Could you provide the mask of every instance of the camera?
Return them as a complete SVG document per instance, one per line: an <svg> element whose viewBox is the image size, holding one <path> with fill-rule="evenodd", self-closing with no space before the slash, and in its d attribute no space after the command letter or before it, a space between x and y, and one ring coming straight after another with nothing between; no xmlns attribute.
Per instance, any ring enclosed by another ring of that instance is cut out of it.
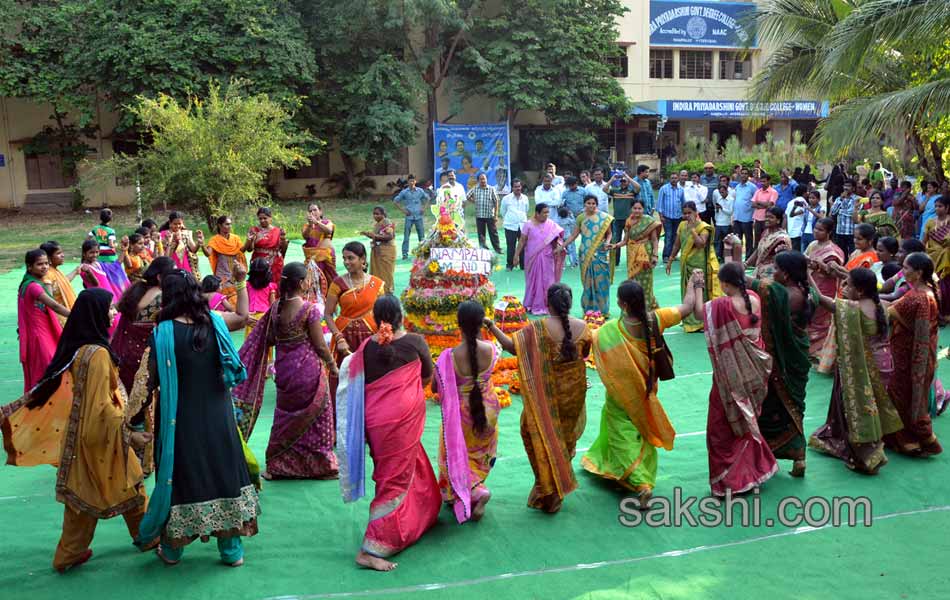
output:
<svg viewBox="0 0 950 600"><path fill-rule="evenodd" d="M612 182L612 187L616 188L620 188L621 186L620 180L627 174L627 170L626 166L621 163L615 165L611 171L611 179L616 178L616 180Z"/></svg>

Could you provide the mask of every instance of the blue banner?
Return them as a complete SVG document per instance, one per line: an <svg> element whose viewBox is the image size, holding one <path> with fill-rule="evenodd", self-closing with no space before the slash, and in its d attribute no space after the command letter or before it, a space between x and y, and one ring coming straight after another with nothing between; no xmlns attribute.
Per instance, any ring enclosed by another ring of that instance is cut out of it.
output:
<svg viewBox="0 0 950 600"><path fill-rule="evenodd" d="M486 174L489 185L493 186L501 193L507 194L510 190L510 156L509 129L507 123L480 124L446 124L434 122L433 126L435 175L434 180L436 187L444 183L442 176L450 169L455 171L457 181L467 190L476 187L479 173Z"/></svg>
<svg viewBox="0 0 950 600"><path fill-rule="evenodd" d="M773 119L815 119L828 117L829 103L825 101L791 101L760 103L738 100L666 100L658 102L660 113L670 119L739 119L764 116Z"/></svg>
<svg viewBox="0 0 950 600"><path fill-rule="evenodd" d="M737 48L756 47L756 40L753 32L748 29L755 12L755 4L747 2L724 2L665 0L650 0L650 46L659 46Z"/></svg>

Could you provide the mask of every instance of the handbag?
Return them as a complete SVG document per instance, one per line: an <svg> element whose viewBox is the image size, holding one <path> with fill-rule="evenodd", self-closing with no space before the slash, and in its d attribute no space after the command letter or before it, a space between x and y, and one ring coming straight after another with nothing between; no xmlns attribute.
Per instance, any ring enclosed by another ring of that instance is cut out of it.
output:
<svg viewBox="0 0 950 600"><path fill-rule="evenodd" d="M666 343L662 333L660 334L654 314L653 319L653 324L657 332L655 337L656 343L653 349L654 372L659 380L666 381L674 379L675 375L673 365L673 356Z"/></svg>

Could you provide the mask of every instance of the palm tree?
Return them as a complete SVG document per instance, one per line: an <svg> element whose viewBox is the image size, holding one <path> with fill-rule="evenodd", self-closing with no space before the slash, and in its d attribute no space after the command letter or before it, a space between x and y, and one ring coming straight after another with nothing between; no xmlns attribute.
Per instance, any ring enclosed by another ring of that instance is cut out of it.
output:
<svg viewBox="0 0 950 600"><path fill-rule="evenodd" d="M945 179L942 157L946 144L934 129L950 125L950 70L947 65L950 52L945 33L950 27L950 3L945 0L768 0L760 6L755 16L760 44L773 49L763 69L754 79L750 96L755 101L773 101L806 94L832 101L833 109L828 118L820 123L813 143L817 149L832 154L843 154L860 142L881 137L906 137L918 155L921 167L940 182Z"/></svg>

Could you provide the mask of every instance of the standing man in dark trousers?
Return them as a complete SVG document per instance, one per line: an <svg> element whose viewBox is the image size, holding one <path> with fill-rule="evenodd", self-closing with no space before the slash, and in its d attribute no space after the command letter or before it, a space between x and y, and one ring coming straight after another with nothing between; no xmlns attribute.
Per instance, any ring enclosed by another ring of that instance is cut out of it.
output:
<svg viewBox="0 0 950 600"><path fill-rule="evenodd" d="M467 201L474 202L475 206L477 233L480 247L486 248L485 232L487 227L493 249L496 254L502 254L500 246L496 223L500 209L499 205L500 200L494 187L488 185L486 173L478 173L477 186L468 192Z"/></svg>
<svg viewBox="0 0 950 600"><path fill-rule="evenodd" d="M854 185L852 180L846 179L843 185L843 192L834 202L830 211L830 216L836 220L836 230L835 241L844 253L846 261L854 250L854 213L856 208L857 200L853 192Z"/></svg>
<svg viewBox="0 0 950 600"><path fill-rule="evenodd" d="M640 185L624 171L622 174L614 174L604 187L610 196L613 207L612 238L618 240L622 238L625 223L630 214L631 207L633 200L637 198L640 192ZM614 255L615 265L619 265L621 249L617 248Z"/></svg>
<svg viewBox="0 0 950 600"><path fill-rule="evenodd" d="M660 215L664 230L663 259L665 264L669 258L676 240L677 230L682 218L682 207L684 200L684 188L679 185L679 175L674 172L669 174L669 181L660 188L657 201L657 211Z"/></svg>
<svg viewBox="0 0 950 600"><path fill-rule="evenodd" d="M424 238L423 227L423 213L430 199L428 192L416 186L416 177L411 174L407 178L408 186L399 192L393 200L395 204L405 215L404 235L402 245L402 260L408 260L409 247L412 228L415 227L419 243L421 244Z"/></svg>
<svg viewBox="0 0 950 600"><path fill-rule="evenodd" d="M754 209L752 204L753 198L758 188L749 178L749 169L744 168L740 170L739 182L735 187L735 197L733 213L733 231L743 242L745 246L745 259L749 259L754 249L753 238L753 221Z"/></svg>

